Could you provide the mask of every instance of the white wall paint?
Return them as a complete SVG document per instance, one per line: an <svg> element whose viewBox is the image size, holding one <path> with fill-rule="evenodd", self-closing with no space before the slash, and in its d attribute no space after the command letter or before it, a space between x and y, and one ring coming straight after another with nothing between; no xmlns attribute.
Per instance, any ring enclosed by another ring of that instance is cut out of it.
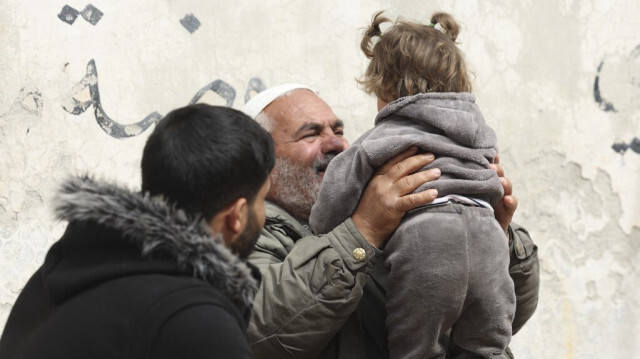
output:
<svg viewBox="0 0 640 359"><path fill-rule="evenodd" d="M367 64L359 51L360 30L376 10L426 21L432 11L441 9L453 13L464 26L459 40L476 75L475 92L486 119L498 131L502 160L521 200L516 219L527 226L540 248L542 287L538 312L512 342L518 358L625 358L637 356L640 313L639 279L640 245L640 47L640 2L549 0L512 2L488 1L306 1L111 1L95 0L91 3L105 14L94 26L80 17L70 26L57 17L65 4L81 11L89 1L31 1L3 0L0 4L0 180L0 328L25 281L42 262L47 249L61 234L66 224L53 221L48 203L57 184L70 173L92 172L137 188L140 153L149 130L128 139L112 138L101 129L91 107L76 116L63 109L73 95L87 101L90 91L75 86L84 78L88 62L95 60L102 106L109 117L125 125L137 122L155 111L161 114L188 103L198 90L220 78L236 90L235 107L240 108L250 79L258 77L267 87L292 80L313 85L348 125L347 136L353 140L372 125L376 102L358 90L354 80ZM193 14L202 25L192 34L178 22L187 14ZM630 145L635 137L639 143L621 155L612 149L613 143ZM224 100L209 92L206 101L223 104ZM593 92L597 76L600 95L598 104ZM604 111L608 102L616 111Z"/></svg>

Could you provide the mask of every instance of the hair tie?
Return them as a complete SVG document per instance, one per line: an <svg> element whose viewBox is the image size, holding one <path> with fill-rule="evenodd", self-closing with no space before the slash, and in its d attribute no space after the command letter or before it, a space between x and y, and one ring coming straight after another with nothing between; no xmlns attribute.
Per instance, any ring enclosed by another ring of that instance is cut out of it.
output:
<svg viewBox="0 0 640 359"><path fill-rule="evenodd" d="M428 26L432 27L437 30L443 33L446 33L444 29L440 24L441 23L430 23L430 25Z"/></svg>

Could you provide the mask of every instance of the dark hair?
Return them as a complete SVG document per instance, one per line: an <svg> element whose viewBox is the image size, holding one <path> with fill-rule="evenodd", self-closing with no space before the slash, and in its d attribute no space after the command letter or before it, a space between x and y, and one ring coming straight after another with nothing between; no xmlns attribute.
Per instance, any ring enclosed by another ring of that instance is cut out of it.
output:
<svg viewBox="0 0 640 359"><path fill-rule="evenodd" d="M267 179L275 163L274 146L271 136L257 123L243 113L234 109L203 104L194 104L172 111L158 123L146 143L143 153L141 166L142 172L142 190L153 195L161 195L182 209L194 215L200 215L206 220L210 220L218 212L233 200L243 197L252 202Z"/></svg>
<svg viewBox="0 0 640 359"><path fill-rule="evenodd" d="M432 15L429 24L423 24L398 18L383 35L380 28L381 23L393 22L380 11L374 14L370 25L364 32L361 42L361 49L367 58L371 60L363 76L357 80L368 94L374 93L382 100L390 102L401 97L430 92L471 92L471 83L463 55L456 45L455 41L461 28L450 14L437 12ZM375 38L379 39L374 43Z"/></svg>

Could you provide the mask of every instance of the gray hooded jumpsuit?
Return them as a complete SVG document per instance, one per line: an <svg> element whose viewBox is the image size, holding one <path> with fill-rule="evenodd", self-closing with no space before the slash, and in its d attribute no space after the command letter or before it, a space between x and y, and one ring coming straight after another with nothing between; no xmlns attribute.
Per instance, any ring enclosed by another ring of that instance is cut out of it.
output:
<svg viewBox="0 0 640 359"><path fill-rule="evenodd" d="M475 357L499 358L509 343L515 308L514 286L508 272L509 258L508 242L491 209L483 206L446 201L437 205L430 205L410 211L384 247L385 265L388 270L387 323L390 358L445 358L444 333L451 328L450 354L457 358ZM496 134L484 121L471 93L428 93L399 99L389 104L378 113L374 128L365 133L348 149L332 160L325 174L321 191L310 216L310 223L316 233L326 233L348 218L355 210L363 191L374 172L391 158L412 146L435 154L437 159L423 169L438 168L442 171L440 179L423 184L417 191L433 188L438 189L438 196L459 195L492 203L503 198L503 189L495 172L489 168L497 153Z"/></svg>

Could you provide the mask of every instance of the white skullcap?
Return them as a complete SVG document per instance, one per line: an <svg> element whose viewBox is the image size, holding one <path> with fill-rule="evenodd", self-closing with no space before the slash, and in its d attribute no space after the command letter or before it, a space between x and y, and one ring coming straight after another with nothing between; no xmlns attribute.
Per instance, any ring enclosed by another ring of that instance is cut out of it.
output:
<svg viewBox="0 0 640 359"><path fill-rule="evenodd" d="M257 94L253 97L243 106L242 111L253 119L261 112L272 102L279 97L292 90L299 89L307 89L313 91L311 88L305 85L294 83L287 83L289 84L284 84L267 89Z"/></svg>

